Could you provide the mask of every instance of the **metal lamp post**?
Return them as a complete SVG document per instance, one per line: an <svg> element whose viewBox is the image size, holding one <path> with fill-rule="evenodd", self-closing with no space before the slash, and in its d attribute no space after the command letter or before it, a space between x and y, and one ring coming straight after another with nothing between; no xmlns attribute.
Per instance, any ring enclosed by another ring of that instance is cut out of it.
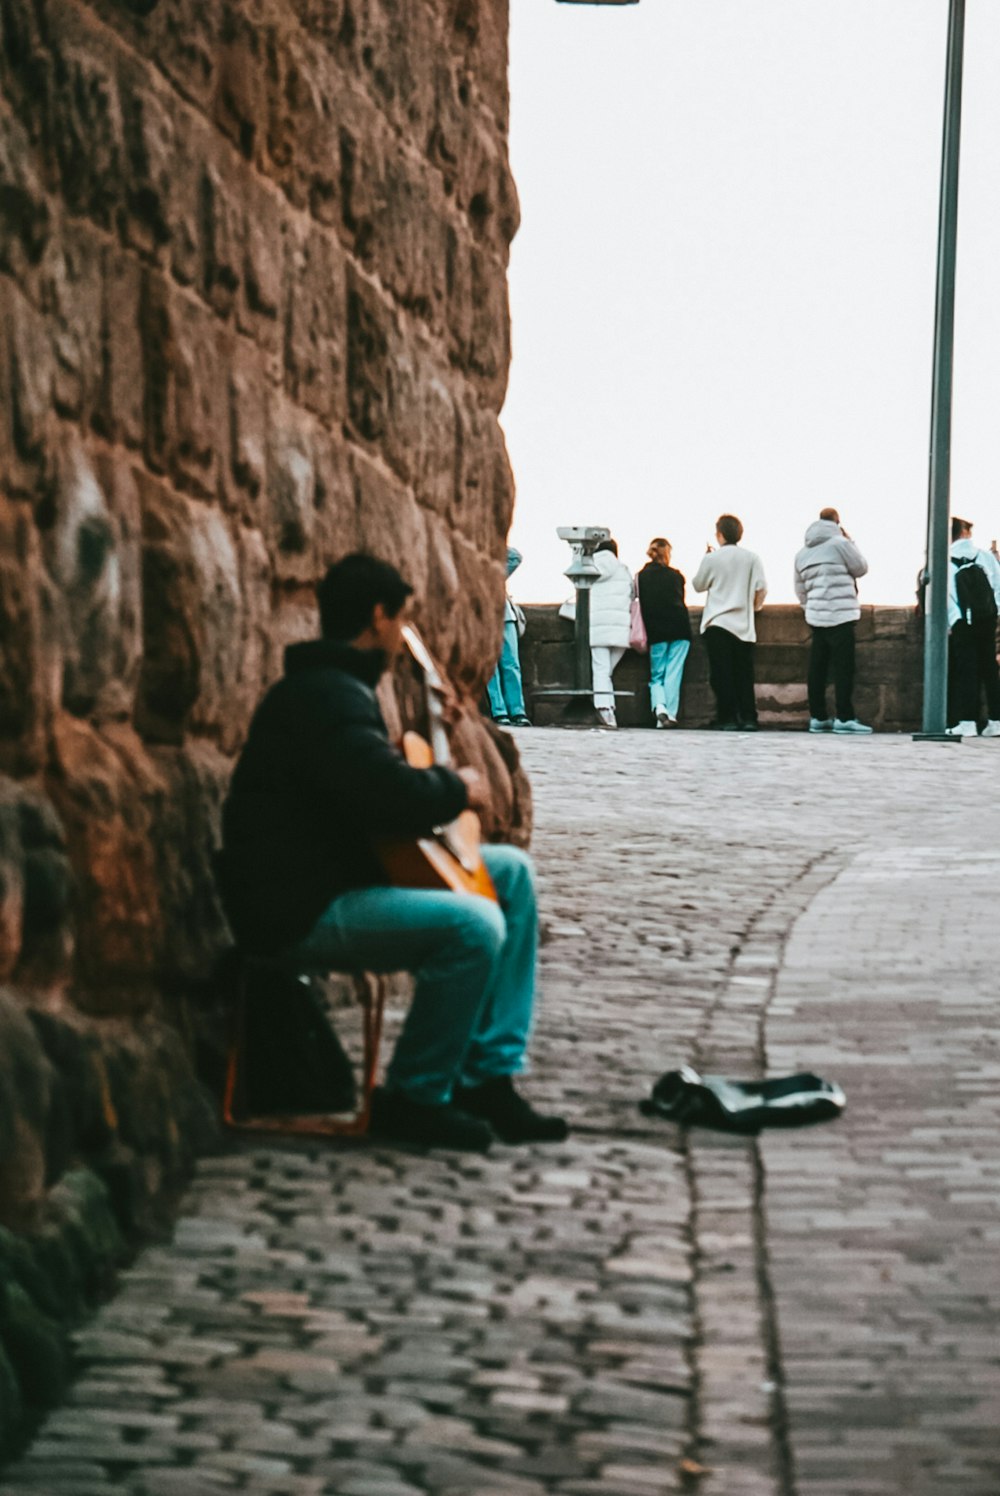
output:
<svg viewBox="0 0 1000 1496"><path fill-rule="evenodd" d="M922 731L915 738L945 739L947 706L950 479L957 219L964 41L965 0L950 0L940 194L933 369L927 538L924 679Z"/></svg>

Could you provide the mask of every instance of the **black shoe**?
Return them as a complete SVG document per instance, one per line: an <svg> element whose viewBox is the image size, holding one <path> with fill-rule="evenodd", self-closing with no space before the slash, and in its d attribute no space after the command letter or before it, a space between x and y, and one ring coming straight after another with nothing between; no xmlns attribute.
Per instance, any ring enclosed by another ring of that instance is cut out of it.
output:
<svg viewBox="0 0 1000 1496"><path fill-rule="evenodd" d="M492 720L495 725L502 727L508 727L512 725L511 720L508 715L494 717Z"/></svg>
<svg viewBox="0 0 1000 1496"><path fill-rule="evenodd" d="M757 732L759 729L758 723L756 719L753 720L739 723L739 730L746 732Z"/></svg>
<svg viewBox="0 0 1000 1496"><path fill-rule="evenodd" d="M527 716L522 714L523 715L515 716L511 721L511 725L518 727L530 727L533 725L531 721Z"/></svg>
<svg viewBox="0 0 1000 1496"><path fill-rule="evenodd" d="M377 1088L373 1090L368 1135L373 1139L466 1151L487 1152L495 1138L487 1122L466 1113L454 1104L432 1104L419 1101L403 1092Z"/></svg>
<svg viewBox="0 0 1000 1496"><path fill-rule="evenodd" d="M560 1116L540 1114L515 1089L513 1079L510 1075L493 1078L475 1087L455 1087L454 1103L473 1116L484 1119L502 1141L512 1144L534 1142L559 1142L567 1137L569 1130L567 1122Z"/></svg>

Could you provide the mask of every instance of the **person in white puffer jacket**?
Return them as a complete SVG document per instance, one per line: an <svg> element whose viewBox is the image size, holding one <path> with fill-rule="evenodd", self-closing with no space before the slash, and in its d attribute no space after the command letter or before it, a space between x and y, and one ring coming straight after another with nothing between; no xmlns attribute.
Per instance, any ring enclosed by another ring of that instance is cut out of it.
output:
<svg viewBox="0 0 1000 1496"><path fill-rule="evenodd" d="M614 670L628 648L630 629L630 611L633 594L633 578L627 566L619 560L616 540L610 539L600 543L592 559L602 573L592 586L590 600L590 635L593 679L593 700L603 726L617 728L612 678Z"/></svg>
<svg viewBox="0 0 1000 1496"><path fill-rule="evenodd" d="M857 721L853 701L855 666L855 630L860 614L857 581L869 568L863 555L841 525L838 511L826 507L805 533L805 545L795 558L794 579L795 591L812 634L807 686L810 715L809 732L870 735L872 728ZM826 713L827 678L832 668L837 716L831 720Z"/></svg>
<svg viewBox="0 0 1000 1496"><path fill-rule="evenodd" d="M602 726L613 729L617 727L612 676L615 669L629 646L631 601L633 596L633 580L629 569L618 558L617 541L609 538L599 544L591 559L600 572L590 591L590 636L594 703ZM575 615L575 599L560 607L560 616L572 619Z"/></svg>

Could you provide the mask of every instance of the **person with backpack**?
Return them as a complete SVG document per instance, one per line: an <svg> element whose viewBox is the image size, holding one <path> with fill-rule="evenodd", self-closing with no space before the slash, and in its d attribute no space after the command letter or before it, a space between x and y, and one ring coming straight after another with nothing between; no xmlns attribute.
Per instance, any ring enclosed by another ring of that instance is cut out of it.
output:
<svg viewBox="0 0 1000 1496"><path fill-rule="evenodd" d="M985 737L1000 737L1000 674L996 654L996 631L1000 601L1000 563L990 552L977 548L971 538L973 526L969 520L953 517L951 524L950 568L948 602L949 645L949 735L972 736L977 735L981 695L985 694L988 720L981 734Z"/></svg>
<svg viewBox="0 0 1000 1496"><path fill-rule="evenodd" d="M868 563L842 526L837 509L825 508L805 532L805 543L794 562L794 587L812 634L807 681L811 733L831 732L848 735L869 735L873 729L857 720L853 700L856 625L860 615L857 580L868 572ZM832 673L835 698L835 718L828 718L826 708L828 674Z"/></svg>

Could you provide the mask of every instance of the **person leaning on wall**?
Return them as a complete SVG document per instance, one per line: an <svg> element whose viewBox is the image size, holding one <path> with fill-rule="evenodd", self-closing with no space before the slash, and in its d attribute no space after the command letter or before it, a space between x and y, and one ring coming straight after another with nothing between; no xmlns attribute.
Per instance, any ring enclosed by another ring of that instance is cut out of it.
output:
<svg viewBox="0 0 1000 1496"><path fill-rule="evenodd" d="M708 655L711 686L716 700L716 718L712 725L723 730L756 731L758 726L755 702L754 655L756 638L755 615L763 605L766 594L766 581L761 557L739 546L744 531L741 521L734 515L722 514L716 523L717 550L710 545L691 583L695 591L706 593L700 630Z"/></svg>
<svg viewBox="0 0 1000 1496"><path fill-rule="evenodd" d="M647 549L648 562L636 576L637 593L648 643L650 662L650 702L657 729L677 726L682 679L691 639L691 625L685 602L685 579L682 573L671 566L672 547L667 539L660 537L652 539Z"/></svg>
<svg viewBox="0 0 1000 1496"><path fill-rule="evenodd" d="M487 691L492 719L499 726L528 727L532 725L526 713L519 653L519 639L524 630L525 617L523 612L507 594L505 601L503 636L501 652L495 671L488 684ZM507 547L506 575L508 579L521 563L523 556L515 547Z"/></svg>

